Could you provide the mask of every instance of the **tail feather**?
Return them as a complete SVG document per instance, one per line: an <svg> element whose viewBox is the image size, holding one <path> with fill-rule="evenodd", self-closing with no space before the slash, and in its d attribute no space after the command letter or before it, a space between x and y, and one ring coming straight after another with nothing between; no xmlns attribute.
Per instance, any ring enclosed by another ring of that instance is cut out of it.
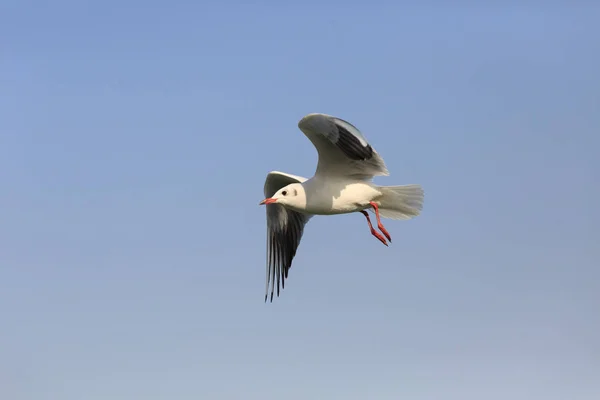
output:
<svg viewBox="0 0 600 400"><path fill-rule="evenodd" d="M422 209L424 200L424 192L421 186L417 184L397 186L379 186L378 189L382 192L382 196L379 200L379 213L381 217L398 220L406 220L411 219L419 215Z"/></svg>

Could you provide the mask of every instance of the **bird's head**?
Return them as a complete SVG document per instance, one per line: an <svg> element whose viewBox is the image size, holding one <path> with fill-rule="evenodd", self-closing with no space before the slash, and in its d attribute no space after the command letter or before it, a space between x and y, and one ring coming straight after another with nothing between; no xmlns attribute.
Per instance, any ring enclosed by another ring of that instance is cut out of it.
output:
<svg viewBox="0 0 600 400"><path fill-rule="evenodd" d="M286 186L278 190L272 197L263 200L258 204L262 205L275 203L283 205L293 209L304 209L306 205L306 197L305 193L304 188L300 183L294 183Z"/></svg>

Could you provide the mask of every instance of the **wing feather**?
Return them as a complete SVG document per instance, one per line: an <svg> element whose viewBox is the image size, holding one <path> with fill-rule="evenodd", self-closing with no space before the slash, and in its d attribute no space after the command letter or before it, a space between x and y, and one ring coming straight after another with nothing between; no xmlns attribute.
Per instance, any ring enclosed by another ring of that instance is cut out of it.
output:
<svg viewBox="0 0 600 400"><path fill-rule="evenodd" d="M270 301L272 302L275 290L278 298L281 290L285 287L285 282L303 234L304 226L312 216L308 214L303 214L290 210L276 203L266 205L267 223L267 261L266 278L265 301L269 298L269 285L270 287ZM300 183L306 181L306 178L272 170L267 176L264 188L264 197L271 197L280 189L292 183ZM277 285L275 289L275 280Z"/></svg>
<svg viewBox="0 0 600 400"><path fill-rule="evenodd" d="M298 124L299 129L306 135L316 148L319 156L317 168L315 175L341 176L358 179L369 180L378 175L390 175L384 161L357 128L348 122L339 118L324 114L315 113L307 115L300 120Z"/></svg>

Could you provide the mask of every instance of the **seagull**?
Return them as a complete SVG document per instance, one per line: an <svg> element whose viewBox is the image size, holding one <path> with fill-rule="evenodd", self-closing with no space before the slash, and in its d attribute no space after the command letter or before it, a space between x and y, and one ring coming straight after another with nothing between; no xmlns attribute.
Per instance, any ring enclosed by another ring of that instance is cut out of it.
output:
<svg viewBox="0 0 600 400"><path fill-rule="evenodd" d="M277 298L283 288L303 234L305 225L315 215L334 215L361 212L366 218L371 234L387 247L392 238L381 222L381 217L398 220L407 220L418 216L422 209L424 194L422 187L416 184L400 186L378 186L371 182L374 176L388 176L389 172L382 158L355 126L340 118L320 113L312 113L303 117L298 123L298 127L313 144L318 154L318 162L314 176L310 179L278 171L268 172L264 186L265 199L258 204L266 206L267 230L267 261L265 303L268 298L270 284L270 302L274 301L275 281ZM374 228L367 211L374 212L379 233Z"/></svg>

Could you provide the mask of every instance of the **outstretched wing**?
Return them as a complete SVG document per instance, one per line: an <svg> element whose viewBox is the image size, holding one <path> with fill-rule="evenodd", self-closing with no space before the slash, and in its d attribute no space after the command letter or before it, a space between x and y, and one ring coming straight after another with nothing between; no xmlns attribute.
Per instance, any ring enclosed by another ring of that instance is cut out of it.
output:
<svg viewBox="0 0 600 400"><path fill-rule="evenodd" d="M313 215L304 214L289 210L277 203L266 204L267 224L267 261L266 278L265 301L267 300L270 283L271 289L270 300L273 300L275 281L277 281L277 296L279 296L280 288L284 288L284 283L290 268L303 234L304 226ZM307 179L277 171L272 171L267 175L264 187L265 198L271 197L280 189L292 183L302 183Z"/></svg>
<svg viewBox="0 0 600 400"><path fill-rule="evenodd" d="M316 148L319 156L318 163L315 175L334 176L368 180L374 176L381 175L385 176L389 175L387 168L382 158L372 147L358 129L348 122L333 116L317 113L307 115L300 120L298 124L299 129L306 135Z"/></svg>

